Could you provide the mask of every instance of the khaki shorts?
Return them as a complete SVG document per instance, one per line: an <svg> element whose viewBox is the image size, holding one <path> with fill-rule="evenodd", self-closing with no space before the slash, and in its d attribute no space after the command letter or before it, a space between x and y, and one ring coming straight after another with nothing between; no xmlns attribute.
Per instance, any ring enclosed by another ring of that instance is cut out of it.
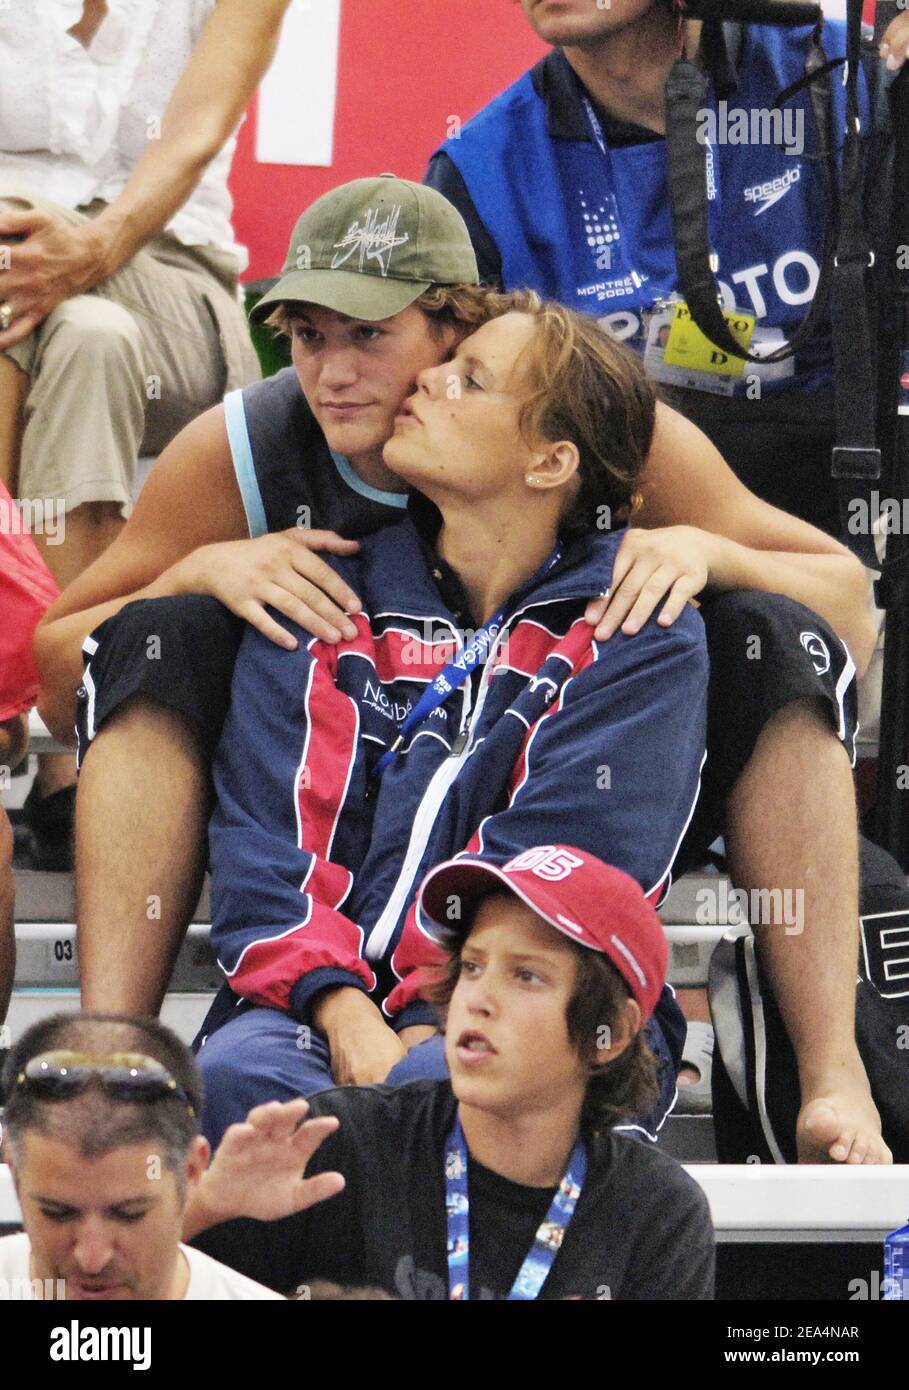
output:
<svg viewBox="0 0 909 1390"><path fill-rule="evenodd" d="M28 338L5 352L31 379L25 402L17 496L24 499L54 499L59 509L72 510L86 502L118 502L125 517L131 512L138 456L159 453L181 428L203 411L221 401L225 392L259 378L260 372L239 297L234 260L214 247L186 247L167 233L152 240L105 283L86 294L64 300ZM43 209L74 224L102 210L102 202L78 212L63 208L25 190L0 182L0 207Z"/></svg>

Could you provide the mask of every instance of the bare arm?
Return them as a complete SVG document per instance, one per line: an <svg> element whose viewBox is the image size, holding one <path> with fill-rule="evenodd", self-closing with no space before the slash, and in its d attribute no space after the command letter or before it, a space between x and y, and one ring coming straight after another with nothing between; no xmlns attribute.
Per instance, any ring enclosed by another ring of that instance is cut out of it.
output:
<svg viewBox="0 0 909 1390"><path fill-rule="evenodd" d="M164 114L160 139L149 141L146 152L117 200L91 224L98 238L101 261L97 282L108 277L166 224L194 190L205 169L236 127L275 53L288 0L219 0L203 31Z"/></svg>
<svg viewBox="0 0 909 1390"><path fill-rule="evenodd" d="M296 528L251 539L233 466L223 407L218 405L187 425L163 452L149 475L132 516L108 550L67 588L42 619L35 636L35 654L41 685L37 708L59 742L73 742L75 691L82 677L82 644L88 634L132 600L182 594L210 594L281 646L294 648L297 640L268 613L275 608L324 641L335 642L356 632L347 615L360 609L357 596L316 551L349 555L359 546L331 532Z"/></svg>
<svg viewBox="0 0 909 1390"><path fill-rule="evenodd" d="M0 337L0 349L24 339L63 299L86 291L107 280L151 238L161 232L196 187L205 170L235 128L274 55L288 0L218 0L163 115L160 138L152 139L121 194L96 219L76 227L34 210L4 212L0 218L0 233L27 237L17 249L5 283L6 295L16 310L13 326Z"/></svg>
<svg viewBox="0 0 909 1390"><path fill-rule="evenodd" d="M38 706L43 719L58 741L71 742L76 709L74 694L82 675L82 642L93 629L132 600L181 592L173 567L199 547L218 541L238 540L249 534L233 467L222 406L209 410L185 427L162 453L143 488L133 514L112 545L69 586L45 614L36 632L34 650L41 683Z"/></svg>
<svg viewBox="0 0 909 1390"><path fill-rule="evenodd" d="M750 588L782 594L804 604L826 619L848 646L860 674L870 661L876 642L876 628L871 615L868 581L863 566L843 545L812 526L760 500L741 483L703 432L681 415L662 404L658 407L657 425L641 489L644 501L622 546L628 549L621 566L617 560L618 585L612 589L610 631L614 631L636 609L633 631L671 587L672 570L660 548L697 551L702 574L683 584L666 606L670 622L688 599L705 586L716 590Z"/></svg>

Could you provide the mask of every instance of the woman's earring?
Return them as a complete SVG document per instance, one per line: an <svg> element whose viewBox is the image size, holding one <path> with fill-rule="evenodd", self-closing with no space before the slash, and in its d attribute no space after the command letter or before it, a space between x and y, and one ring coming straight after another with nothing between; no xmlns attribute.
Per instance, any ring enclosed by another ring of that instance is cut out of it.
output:
<svg viewBox="0 0 909 1390"><path fill-rule="evenodd" d="M536 485L538 480L532 475L526 475L526 482L530 485Z"/></svg>

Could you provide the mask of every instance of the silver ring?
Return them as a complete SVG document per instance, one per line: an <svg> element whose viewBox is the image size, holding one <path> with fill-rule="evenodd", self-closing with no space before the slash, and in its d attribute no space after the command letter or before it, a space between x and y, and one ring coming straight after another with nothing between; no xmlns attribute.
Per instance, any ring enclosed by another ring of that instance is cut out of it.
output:
<svg viewBox="0 0 909 1390"><path fill-rule="evenodd" d="M7 301L0 304L0 331L6 332L11 325L13 317L13 312L12 307Z"/></svg>

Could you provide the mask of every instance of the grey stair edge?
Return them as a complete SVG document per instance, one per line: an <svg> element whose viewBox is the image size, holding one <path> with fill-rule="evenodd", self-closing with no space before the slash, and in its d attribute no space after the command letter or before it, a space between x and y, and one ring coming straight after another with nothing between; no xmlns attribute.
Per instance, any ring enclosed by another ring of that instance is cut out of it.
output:
<svg viewBox="0 0 909 1390"><path fill-rule="evenodd" d="M713 906L721 908L733 892L726 875L690 874L675 883L660 912L665 926L687 928L747 925L732 903L732 914L710 911ZM17 917L24 921L72 920L75 914L74 876L70 873L53 873L24 869L15 869L17 897L16 906ZM207 876L193 916L193 921L210 921L209 880ZM698 893L711 895L699 899Z"/></svg>
<svg viewBox="0 0 909 1390"><path fill-rule="evenodd" d="M17 920L15 931L17 950L16 986L40 987L75 987L78 983L77 934L73 920L38 921ZM683 940L670 939L668 980L676 989L706 988L711 955L723 928L685 928ZM210 926L198 921L191 924L179 952L170 987L176 990L218 988L221 982L210 945ZM704 932L704 937L693 939L697 931Z"/></svg>
<svg viewBox="0 0 909 1390"><path fill-rule="evenodd" d="M13 990L5 1027L7 1040L15 1042L31 1024L54 1013L78 1011L80 1004L79 990L61 988L52 990L40 989ZM171 992L166 996L160 1015L161 1021L175 1032L187 1046L192 1043L211 1004L211 995L206 992L187 991L183 993Z"/></svg>
<svg viewBox="0 0 909 1390"><path fill-rule="evenodd" d="M16 966L13 990L30 989L77 989L79 984L76 927L71 923L16 923ZM197 992L211 994L221 986L223 979L212 952L209 940L210 927L206 924L194 923L190 927L180 949L169 986L171 993Z"/></svg>

